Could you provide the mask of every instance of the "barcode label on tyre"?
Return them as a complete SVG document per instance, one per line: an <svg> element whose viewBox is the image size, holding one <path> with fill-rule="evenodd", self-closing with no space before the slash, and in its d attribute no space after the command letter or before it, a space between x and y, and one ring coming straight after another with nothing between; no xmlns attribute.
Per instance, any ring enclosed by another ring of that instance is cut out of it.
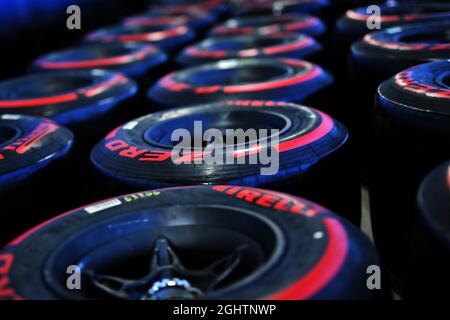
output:
<svg viewBox="0 0 450 320"><path fill-rule="evenodd" d="M87 213L91 214L111 208L122 204L120 200L118 199L113 199L104 202L87 207L84 209Z"/></svg>

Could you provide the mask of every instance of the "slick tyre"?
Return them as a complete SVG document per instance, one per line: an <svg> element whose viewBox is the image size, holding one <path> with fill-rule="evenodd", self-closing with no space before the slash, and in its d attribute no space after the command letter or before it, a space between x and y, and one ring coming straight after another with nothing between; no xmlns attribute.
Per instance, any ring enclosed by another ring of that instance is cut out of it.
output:
<svg viewBox="0 0 450 320"><path fill-rule="evenodd" d="M374 132L369 173L371 213L374 238L391 273L399 286L403 288L408 254L405 248L409 246L413 221L412 217L415 209L417 191L421 182L431 170L450 158L450 152L448 146L450 142L450 120L449 103L450 93L447 81L450 70L450 64L447 60L421 65L407 69L381 84L378 90L374 115Z"/></svg>
<svg viewBox="0 0 450 320"><path fill-rule="evenodd" d="M368 34L360 41L353 44L351 48L353 64L355 64L354 68L364 69L363 73L369 73L378 79L386 79L405 69L419 64L433 61L447 59L450 55L450 22L430 23L424 23L408 25L401 28L389 28L385 30Z"/></svg>
<svg viewBox="0 0 450 320"><path fill-rule="evenodd" d="M71 174L65 170L70 162L71 153L69 154L74 138L72 133L68 130L47 119L13 114L0 114L0 211L2 215L2 231L0 235L0 244L3 245L13 237L31 227L36 223L66 209L61 202L61 177L64 176L64 181L71 183ZM70 199L63 201L71 205Z"/></svg>
<svg viewBox="0 0 450 320"><path fill-rule="evenodd" d="M357 225L360 218L360 192L359 181L354 173L353 157L346 130L341 124L324 113L307 107L281 102L250 100L220 102L154 113L127 123L113 131L92 150L91 159L103 176L99 176L99 181L108 181L98 184L111 188L105 196L139 190L143 188L200 184L221 184L263 186L269 189L304 195L344 215ZM225 133L229 130L237 130L237 140L232 139ZM218 131L206 141L201 138L212 130ZM256 130L253 138L249 129ZM270 130L263 135L260 130Z"/></svg>
<svg viewBox="0 0 450 320"><path fill-rule="evenodd" d="M298 59L305 58L313 58L322 50L321 46L317 41L310 37L305 35L282 33L267 35L247 35L207 38L197 44L185 48L178 56L177 61L179 65L188 66L214 62L225 59L246 58L277 57L281 57Z"/></svg>
<svg viewBox="0 0 450 320"><path fill-rule="evenodd" d="M137 90L136 84L121 74L104 70L79 70L75 71L58 71L29 75L19 78L0 82L0 113L20 114L50 118L63 125L72 125L103 116L123 101L133 96Z"/></svg>
<svg viewBox="0 0 450 320"><path fill-rule="evenodd" d="M133 25L120 25L97 30L90 33L86 36L85 41L88 43L144 43L155 45L164 51L171 52L175 51L195 40L195 32L188 27L183 25L169 24L158 24L156 25L147 25L143 26Z"/></svg>
<svg viewBox="0 0 450 320"><path fill-rule="evenodd" d="M162 71L161 69L166 63L168 59L167 55L154 46L140 43L117 43L115 44L108 44L92 45L68 49L61 51L48 54L37 59L33 65L33 69L37 71L73 70L88 69L105 69L120 72L131 78L142 81L146 78L152 77L156 80L157 75Z"/></svg>
<svg viewBox="0 0 450 320"><path fill-rule="evenodd" d="M34 117L10 114L0 114L0 190L5 190L12 185L16 184L30 176L37 171L45 167L54 160L66 154L72 145L73 141L73 134L68 130L47 119Z"/></svg>
<svg viewBox="0 0 450 320"><path fill-rule="evenodd" d="M237 7L234 11L235 15L240 16L258 15L271 14L277 15L287 13L318 13L324 9L329 5L329 0L283 0L275 2L271 1L243 1L237 5Z"/></svg>
<svg viewBox="0 0 450 320"><path fill-rule="evenodd" d="M215 186L153 190L110 199L69 212L44 223L15 239L0 254L0 275L3 299L147 299L151 300L170 299L275 299L279 300L318 299L374 299L378 290L368 290L366 283L368 266L379 265L377 254L369 240L355 228L322 207L302 199L274 192L243 187ZM67 285L67 269L70 265L77 270L83 284L80 290L68 290ZM36 272L44 276L35 277ZM207 271L214 267L214 273Z"/></svg>
<svg viewBox="0 0 450 320"><path fill-rule="evenodd" d="M333 82L332 77L319 66L306 61L286 58L253 58L251 59L236 59L226 60L195 66L170 73L157 82L148 92L148 97L159 106L167 108L206 103L230 99L237 100L274 100L290 102L302 102L307 98L318 93Z"/></svg>
<svg viewBox="0 0 450 320"><path fill-rule="evenodd" d="M449 20L450 14L450 4L446 3L441 3L424 1L414 3L378 4L381 14L380 19L381 23L380 28L384 29L400 25L415 23L433 22ZM367 27L367 22L370 21L370 13L367 13L368 5L354 9L348 10L343 17L338 20L336 26L337 35L340 40L350 44L354 41L358 40L370 31Z"/></svg>
<svg viewBox="0 0 450 320"><path fill-rule="evenodd" d="M418 192L417 201L418 216L415 221L413 234L411 238L411 270L408 274L406 288L407 298L414 299L430 299L426 292L434 292L433 296L439 299L445 299L447 294L445 289L450 285L450 278L447 271L450 267L450 221L447 213L450 212L450 161L447 161L428 174L421 184Z"/></svg>
<svg viewBox="0 0 450 320"><path fill-rule="evenodd" d="M303 15L285 14L280 16L268 15L249 17L238 17L225 21L224 23L213 28L211 32L211 36L237 35L248 34L267 34L284 32L295 33L302 33L317 37L323 36L326 30L326 27L323 21L316 17L308 15Z"/></svg>
<svg viewBox="0 0 450 320"><path fill-rule="evenodd" d="M324 113L310 108L281 102L256 101L231 101L181 108L174 112L170 110L151 114L129 122L114 130L92 150L91 159L98 169L110 176L146 187L210 183L259 184L265 180L273 180L291 172L305 170L342 145L347 140L347 134L343 126ZM276 148L280 155L280 163L279 174L274 176L259 176L262 164L249 164L209 163L205 161L210 152L203 145L197 146L191 145L193 141L172 141L172 135L178 128L185 129L191 137L201 138L204 131L214 128L223 133L224 161L230 152L234 158L247 157L254 152L261 152L261 148L268 149ZM268 133L265 138L257 136L255 140L243 141L239 144L233 140L232 148L227 148L225 130L239 128L246 130L250 128L279 130L277 133ZM186 143L186 149L175 149L180 142ZM202 121L202 128L195 128L196 121Z"/></svg>

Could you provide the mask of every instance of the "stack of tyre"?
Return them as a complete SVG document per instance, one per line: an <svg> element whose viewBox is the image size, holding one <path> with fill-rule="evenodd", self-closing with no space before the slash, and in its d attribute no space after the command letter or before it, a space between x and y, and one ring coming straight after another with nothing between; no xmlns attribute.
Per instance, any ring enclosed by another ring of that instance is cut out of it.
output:
<svg viewBox="0 0 450 320"><path fill-rule="evenodd" d="M449 238L450 168L447 161L418 186L432 168L449 160L450 61L444 60L417 66L397 74L402 68L449 57L450 5L416 1L412 4L380 4L382 26L390 28L367 35L365 9L350 10L333 27L338 14L353 4L343 1L313 0L259 0L255 1L197 0L152 0L147 11L123 18L121 23L87 33L80 45L37 57L26 75L0 83L0 211L4 214L0 241L7 246L0 253L1 299L127 299L138 300L185 299L390 299L390 284L405 297L423 298L425 289L444 295L439 282L448 278ZM371 204L371 218L377 250L361 229L361 181L368 182ZM72 271L81 277L82 288L75 290L66 284ZM378 89L375 110L370 107L378 84L385 80ZM351 42L352 61L343 59ZM439 26L425 21L440 19Z"/></svg>

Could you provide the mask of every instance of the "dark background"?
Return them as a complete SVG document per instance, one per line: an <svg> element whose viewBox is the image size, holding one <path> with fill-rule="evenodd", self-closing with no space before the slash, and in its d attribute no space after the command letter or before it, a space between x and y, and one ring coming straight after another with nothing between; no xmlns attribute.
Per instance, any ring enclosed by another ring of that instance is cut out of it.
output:
<svg viewBox="0 0 450 320"><path fill-rule="evenodd" d="M50 51L76 44L80 37L88 31L98 27L116 23L126 14L145 10L150 1L145 0L91 0L0 0L0 79L17 76L24 72L32 61L38 56ZM80 5L81 11L82 30L67 30L66 21L69 16L66 12L67 7L71 5Z"/></svg>

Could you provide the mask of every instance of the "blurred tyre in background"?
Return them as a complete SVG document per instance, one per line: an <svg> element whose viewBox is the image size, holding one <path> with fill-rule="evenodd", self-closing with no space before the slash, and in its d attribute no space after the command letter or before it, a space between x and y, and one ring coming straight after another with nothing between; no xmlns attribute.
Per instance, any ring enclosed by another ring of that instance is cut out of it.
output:
<svg viewBox="0 0 450 320"><path fill-rule="evenodd" d="M206 38L200 42L186 48L178 55L177 60L178 64L182 66L190 66L205 63L215 62L219 60L237 58L283 57L296 59L305 58L317 58L321 49L321 45L311 37L304 35L284 33L276 33L268 35L244 35Z"/></svg>
<svg viewBox="0 0 450 320"><path fill-rule="evenodd" d="M110 44L101 44L70 48L62 51L50 53L39 58L33 63L33 70L38 71L48 71L67 70L65 71L88 69L105 69L120 72L137 81L141 87L147 87L159 78L164 73L168 71L165 69L168 58L166 54L156 47L152 45L148 45L144 43L114 43Z"/></svg>
<svg viewBox="0 0 450 320"><path fill-rule="evenodd" d="M420 65L408 69L382 83L378 90L374 130L374 144L371 149L369 177L371 216L375 242L382 256L398 285L403 286L407 270L409 247L415 209L417 191L420 183L428 172L450 158L450 107L450 88L449 84L450 62L448 60Z"/></svg>
<svg viewBox="0 0 450 320"><path fill-rule="evenodd" d="M265 34L291 32L289 33L295 32L307 34L319 38L326 32L326 26L319 18L304 14L284 14L286 15L274 16L270 15L250 17L239 17L227 20L222 24L218 25L211 30L211 35L227 35L258 34Z"/></svg>
<svg viewBox="0 0 450 320"><path fill-rule="evenodd" d="M71 199L65 199L63 189L66 183L71 183L69 174L66 167L68 154L73 142L73 134L68 130L47 119L13 114L0 114L0 210L2 214L2 229L0 233L0 244L5 245L11 238L33 226L40 221L47 219L57 212L67 208L63 203L72 205Z"/></svg>
<svg viewBox="0 0 450 320"><path fill-rule="evenodd" d="M411 299L445 299L450 282L448 271L450 267L450 222L448 212L450 212L450 162L447 161L427 175L419 188L417 201L418 203L418 216L415 221L414 227L414 231L411 238L411 249L412 253L409 272L408 271L406 286L407 297ZM433 298L427 293L433 292Z"/></svg>
<svg viewBox="0 0 450 320"><path fill-rule="evenodd" d="M141 26L121 25L100 29L88 34L85 38L86 43L134 43L138 42L156 45L158 47L164 51L175 52L191 42L195 39L195 32L184 25L170 24L162 23L164 24L160 24Z"/></svg>

